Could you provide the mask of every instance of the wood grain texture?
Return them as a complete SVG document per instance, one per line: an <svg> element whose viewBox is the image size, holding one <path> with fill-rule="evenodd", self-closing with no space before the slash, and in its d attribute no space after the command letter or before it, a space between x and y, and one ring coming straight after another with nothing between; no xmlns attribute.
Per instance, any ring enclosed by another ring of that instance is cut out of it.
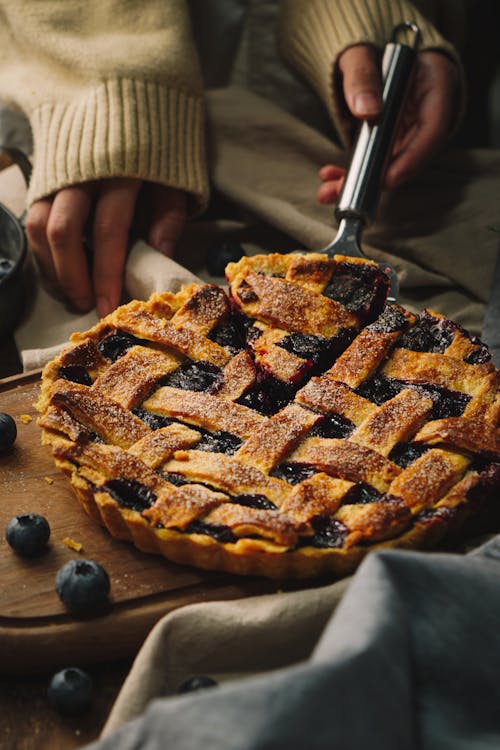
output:
<svg viewBox="0 0 500 750"><path fill-rule="evenodd" d="M276 584L260 579L244 579L223 574L200 571L170 563L162 558L140 552L128 543L115 540L83 511L65 477L54 465L49 448L41 446L41 431L36 422L35 403L39 386L39 373L0 380L0 411L9 413L16 420L18 435L13 449L0 457L0 672L6 674L30 674L69 665L76 657L80 665L125 658L134 654L155 622L166 613L178 607L195 602L237 598L276 590ZM105 567L111 579L111 608L98 617L76 620L68 614L55 592L55 577L58 569L67 561L79 556L96 560ZM40 513L46 517L51 527L49 550L39 558L25 559L15 554L5 540L5 526L14 515L29 512ZM84 546L80 553L70 549L64 541L68 536Z"/></svg>

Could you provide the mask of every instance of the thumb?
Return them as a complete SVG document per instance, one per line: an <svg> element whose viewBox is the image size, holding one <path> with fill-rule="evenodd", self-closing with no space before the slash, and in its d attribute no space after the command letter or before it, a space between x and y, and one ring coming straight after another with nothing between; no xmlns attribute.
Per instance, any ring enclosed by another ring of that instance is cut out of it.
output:
<svg viewBox="0 0 500 750"><path fill-rule="evenodd" d="M343 80L343 91L345 100L352 115L357 118L364 119L370 119L379 115L382 108L382 87L380 67L375 49L368 44L359 44L351 47L344 51L339 59L339 67Z"/></svg>

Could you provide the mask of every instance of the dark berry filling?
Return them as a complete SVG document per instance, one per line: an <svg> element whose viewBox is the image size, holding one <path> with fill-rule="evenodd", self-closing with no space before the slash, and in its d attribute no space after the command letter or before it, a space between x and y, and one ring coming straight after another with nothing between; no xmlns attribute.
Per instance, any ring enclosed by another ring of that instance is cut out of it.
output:
<svg viewBox="0 0 500 750"><path fill-rule="evenodd" d="M66 366L60 366L58 373L59 377L80 384L89 386L92 385L92 381L85 367L78 365L70 365Z"/></svg>
<svg viewBox="0 0 500 750"><path fill-rule="evenodd" d="M233 543L237 541L237 537L232 532L229 527L221 525L208 524L201 521L193 521L185 527L184 531L191 534L197 533L198 534L204 534L209 536L222 543Z"/></svg>
<svg viewBox="0 0 500 750"><path fill-rule="evenodd" d="M240 494L230 498L233 503L247 507L264 510L277 510L277 506L271 501L263 495L257 494Z"/></svg>
<svg viewBox="0 0 500 750"><path fill-rule="evenodd" d="M173 422L173 420L165 416L159 415L139 407L131 408L132 413L138 417L154 431L167 426Z"/></svg>
<svg viewBox="0 0 500 750"><path fill-rule="evenodd" d="M472 500L481 500L488 499L498 492L500 485L500 463L490 463L480 471L480 481L467 492L467 497Z"/></svg>
<svg viewBox="0 0 500 750"><path fill-rule="evenodd" d="M310 432L310 436L314 436L328 438L343 438L348 436L354 429L355 425L348 419L338 414L334 414L323 417L316 423Z"/></svg>
<svg viewBox="0 0 500 750"><path fill-rule="evenodd" d="M491 360L491 354L487 346L477 337L470 337L471 343L480 347L474 351L467 356L464 361L469 364L477 365L479 364L483 364Z"/></svg>
<svg viewBox="0 0 500 750"><path fill-rule="evenodd" d="M317 362L323 357L329 346L329 339L317 335L294 332L280 340L278 345L282 348L292 353L301 358Z"/></svg>
<svg viewBox="0 0 500 750"><path fill-rule="evenodd" d="M106 491L122 506L140 512L151 506L156 501L156 495L150 488L135 480L129 479L110 479L101 488Z"/></svg>
<svg viewBox="0 0 500 750"><path fill-rule="evenodd" d="M138 338L126 332L117 332L110 334L99 342L98 347L99 350L104 357L112 362L114 362L127 351L127 350L136 345L144 345L148 346L150 342Z"/></svg>
<svg viewBox="0 0 500 750"><path fill-rule="evenodd" d="M397 343L396 347L409 349L414 351L442 353L450 345L457 330L457 326L449 320L436 318L428 313L423 313L413 327L402 336Z"/></svg>
<svg viewBox="0 0 500 750"><path fill-rule="evenodd" d="M387 276L377 268L369 265L344 262L338 265L327 286L323 292L324 295L339 302L352 312L356 313L367 319L373 319L380 311L386 300L389 282Z"/></svg>
<svg viewBox="0 0 500 750"><path fill-rule="evenodd" d="M394 446L389 455L389 460L390 460L402 468L406 468L412 463L429 450L431 446L412 443L400 442Z"/></svg>
<svg viewBox="0 0 500 750"><path fill-rule="evenodd" d="M301 383L285 383L270 375L261 375L253 386L237 400L238 404L246 406L266 416L270 416L276 413L290 402L293 398Z"/></svg>
<svg viewBox="0 0 500 750"><path fill-rule="evenodd" d="M239 286L237 290L237 295L243 304L250 304L258 301L259 297L254 290L246 281L242 281Z"/></svg>
<svg viewBox="0 0 500 750"><path fill-rule="evenodd" d="M369 378L356 389L356 393L378 405L381 405L395 396L406 386L399 381L387 377L378 373Z"/></svg>
<svg viewBox="0 0 500 750"><path fill-rule="evenodd" d="M215 327L210 333L208 338L226 349L233 355L244 348L245 336L245 332L244 327L241 322L240 316L235 314L229 321L221 325Z"/></svg>
<svg viewBox="0 0 500 750"><path fill-rule="evenodd" d="M220 368L208 362L200 361L198 362L189 360L181 364L173 373L162 379L161 384L185 390L209 392L216 390L222 381L223 376Z"/></svg>
<svg viewBox="0 0 500 750"><path fill-rule="evenodd" d="M167 481L172 484L176 486L182 486L191 483L183 475L178 473L172 472L167 472L165 473L161 473L161 476Z"/></svg>
<svg viewBox="0 0 500 750"><path fill-rule="evenodd" d="M238 437L226 431L217 431L212 433L208 432L204 433L201 439L195 446L196 450L207 451L217 453L224 453L230 455L234 454L242 444L242 440Z"/></svg>
<svg viewBox="0 0 500 750"><path fill-rule="evenodd" d="M354 485L346 494L343 501L343 504L366 504L379 501L381 500L382 496L376 489L371 486L361 482Z"/></svg>
<svg viewBox="0 0 500 750"><path fill-rule="evenodd" d="M382 404L394 397L406 387L415 390L423 396L431 399L433 403L429 418L434 420L450 417L457 417L462 415L471 398L470 395L430 384L415 384L393 379L377 373L358 387L356 393L378 405Z"/></svg>
<svg viewBox="0 0 500 750"><path fill-rule="evenodd" d="M284 337L277 345L301 358L311 362L313 369L309 371L309 375L316 374L322 372L330 367L338 356L344 351L351 342L355 332L343 328L335 337L329 338L311 334L306 334L295 332Z"/></svg>
<svg viewBox="0 0 500 750"><path fill-rule="evenodd" d="M380 316L368 327L372 331L380 333L390 333L402 330L408 327L408 322L401 310L394 306L390 305L386 305Z"/></svg>
<svg viewBox="0 0 500 750"><path fill-rule="evenodd" d="M246 339L247 343L251 344L257 340L263 333L262 329L255 325L251 324L247 326L246 335Z"/></svg>
<svg viewBox="0 0 500 750"><path fill-rule="evenodd" d="M451 417L458 417L462 415L467 405L471 399L470 395L464 393L453 391L433 385L409 386L414 388L423 395L430 398L433 402L433 406L429 418L433 420Z"/></svg>
<svg viewBox="0 0 500 750"><path fill-rule="evenodd" d="M449 521L457 514L457 508L452 508L445 506L441 507L437 508L426 509L420 512L415 518L416 522L427 524L444 521L444 520Z"/></svg>
<svg viewBox="0 0 500 750"><path fill-rule="evenodd" d="M270 475L276 478L281 479L293 485L297 484L314 475L316 472L315 468L302 464L281 463L270 472Z"/></svg>
<svg viewBox="0 0 500 750"><path fill-rule="evenodd" d="M314 536L308 539L304 539L306 545L321 548L339 548L343 547L346 538L349 532L346 526L337 520L327 517L318 517L312 521L312 526L314 530Z"/></svg>

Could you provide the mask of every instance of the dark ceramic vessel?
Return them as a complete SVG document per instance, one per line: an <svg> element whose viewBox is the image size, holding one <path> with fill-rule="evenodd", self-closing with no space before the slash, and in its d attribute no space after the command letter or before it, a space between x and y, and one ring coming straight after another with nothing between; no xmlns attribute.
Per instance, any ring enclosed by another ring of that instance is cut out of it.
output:
<svg viewBox="0 0 500 750"><path fill-rule="evenodd" d="M18 218L4 205L0 203L0 258L4 258L10 263L11 267L6 274L0 277L0 340L4 339L12 333L21 316L25 305L24 270L27 248L26 236L23 225L23 217ZM27 183L31 173L31 166L26 156L16 149L8 149L0 147L2 154L10 159L11 163L19 166Z"/></svg>

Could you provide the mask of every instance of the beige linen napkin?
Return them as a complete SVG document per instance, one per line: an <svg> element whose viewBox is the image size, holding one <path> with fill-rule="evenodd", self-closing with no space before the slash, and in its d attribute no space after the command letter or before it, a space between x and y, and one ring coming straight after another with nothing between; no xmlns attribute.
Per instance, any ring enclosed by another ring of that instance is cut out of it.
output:
<svg viewBox="0 0 500 750"><path fill-rule="evenodd" d="M142 647L128 675L102 732L103 736L109 735L122 724L140 715L152 699L176 694L181 684L189 677L203 674L214 678L218 683L284 667L307 659L351 580L346 578L331 585L298 591L253 597L244 600L216 602L188 605L167 615L155 625Z"/></svg>
<svg viewBox="0 0 500 750"><path fill-rule="evenodd" d="M16 332L16 344L22 356L23 369L27 371L40 368L58 353L73 332L86 330L98 322L97 313L93 310L86 314L74 314L58 299L51 294L41 282L37 270L32 268L31 290L28 313ZM199 278L171 259L165 257L143 242L138 240L133 246L128 257L125 276L126 289L132 299L147 299L153 292L160 291L178 292L183 284L194 282L201 282Z"/></svg>

